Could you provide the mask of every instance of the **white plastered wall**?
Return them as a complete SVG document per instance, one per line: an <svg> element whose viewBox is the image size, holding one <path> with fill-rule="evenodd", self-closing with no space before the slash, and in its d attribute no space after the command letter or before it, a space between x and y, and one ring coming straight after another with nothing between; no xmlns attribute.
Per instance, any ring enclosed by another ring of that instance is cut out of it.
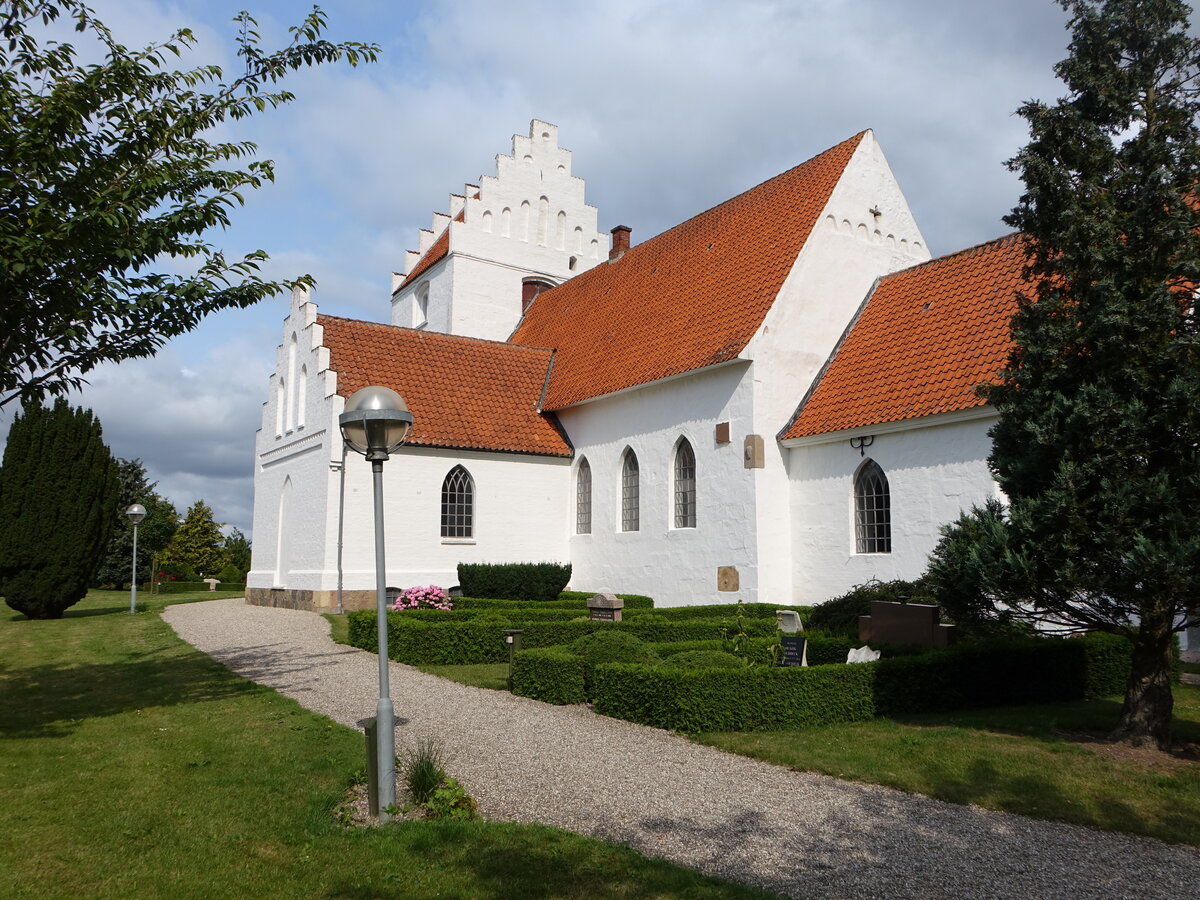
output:
<svg viewBox="0 0 1200 900"><path fill-rule="evenodd" d="M277 349L276 371L270 376L268 398L264 404L262 424L256 435L255 494L253 526L252 567L247 577L248 588L310 588L305 573L324 557L328 538L325 527L331 452L340 453L340 440L332 407L333 384L328 350L321 346L323 330L316 322L317 308L303 289L296 289L283 328L283 341Z"/></svg>
<svg viewBox="0 0 1200 900"><path fill-rule="evenodd" d="M513 154L496 156L497 175L481 177L479 185L467 185L462 196L450 195L450 215L436 214L431 230L421 232L421 250L410 254L406 267L408 272L446 227L449 231L449 256L393 295L392 324L408 327L421 324L415 310L416 296L426 285L430 293L426 329L505 341L521 319L522 280L534 278L557 285L607 259L608 237L597 231L597 209L584 203L584 180L571 174L571 152L559 147L557 126L534 119L528 135L513 135ZM461 210L464 221L452 221Z"/></svg>
<svg viewBox="0 0 1200 900"><path fill-rule="evenodd" d="M991 409L929 417L903 424L881 425L788 442L793 541L794 578L797 602L813 604L829 600L868 580L914 579L926 571L928 555L938 542L940 526L957 518L959 513L1000 494L986 463L992 447L987 432L996 419ZM855 474L867 459L875 460L887 477L890 495L892 552L884 554L858 554L855 543L853 484ZM864 438L871 442L860 450L850 445L851 438Z"/></svg>
<svg viewBox="0 0 1200 900"><path fill-rule="evenodd" d="M872 132L868 131L860 142L763 323L742 355L754 360L753 431L764 436L765 466L755 474L759 599L763 602L787 603L800 602L805 588L792 582L792 512L789 506L786 452L776 440L876 280L880 276L927 260L930 255L905 199Z"/></svg>
<svg viewBox="0 0 1200 900"><path fill-rule="evenodd" d="M567 561L566 522L570 459L519 454L404 447L384 464L385 552L389 585L404 587L431 583L446 587L457 583L457 562ZM344 407L326 349L320 346L323 330L316 322L317 306L297 291L287 320L257 440L253 557L249 588L282 588L295 591L336 591L339 476L342 447L337 420ZM352 452L347 456L343 549L343 585L345 591L373 590L375 583L373 495L370 464ZM446 475L455 464L462 464L473 478L476 494L474 535L470 540L441 538L441 486ZM304 425L277 431L279 386L292 368L308 370L307 388L293 395L305 397Z"/></svg>
<svg viewBox="0 0 1200 900"><path fill-rule="evenodd" d="M751 391L746 363L740 361L610 396L559 411L559 418L577 451L570 472L566 522L574 588L651 595L659 607L734 602L740 597L750 603L756 599L754 544L755 513L754 472L743 468L741 443L751 421ZM696 457L697 519L695 528L674 528L673 466L675 448L680 437L687 437ZM637 454L640 478L640 526L637 532L621 532L622 460L627 446ZM587 458L592 476L592 533L576 534L576 476L580 460ZM741 579L738 592L717 591L717 566L736 566ZM731 442L717 445L714 428L721 422L729 422Z"/></svg>

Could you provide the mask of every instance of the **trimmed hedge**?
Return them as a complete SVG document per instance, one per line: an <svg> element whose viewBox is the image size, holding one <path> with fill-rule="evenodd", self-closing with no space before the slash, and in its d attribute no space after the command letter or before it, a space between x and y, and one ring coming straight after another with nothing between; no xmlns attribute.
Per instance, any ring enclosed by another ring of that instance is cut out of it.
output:
<svg viewBox="0 0 1200 900"><path fill-rule="evenodd" d="M674 619L707 618L715 617L732 619L736 617L737 604L710 604L706 605L658 608L653 610L654 614ZM742 607L744 619L775 621L776 610L791 610L799 612L802 622L806 622L809 615L813 608L808 606L787 606L763 603L744 603Z"/></svg>
<svg viewBox="0 0 1200 900"><path fill-rule="evenodd" d="M1113 635L1094 634L1078 638L1002 638L978 641L914 656L881 659L876 665L875 704L880 715L948 711L956 709L1000 705L1014 705L1090 699L1122 692L1128 677L1132 648L1127 640Z"/></svg>
<svg viewBox="0 0 1200 900"><path fill-rule="evenodd" d="M565 644L599 629L613 629L630 633L648 642L691 640L720 640L722 627L731 629L733 621L712 619L638 623L634 620L615 623L573 618L565 621L523 620L515 616L504 621L477 621L454 619L454 613L436 613L449 619L435 620L412 615L412 611L388 613L389 658L403 663L437 665L503 662L507 660L507 646L504 641L504 630L515 627L523 629L522 644L529 649ZM377 648L376 614L372 609L348 613L348 640L354 646L369 650ZM774 634L774 622L746 621L747 632L761 636Z"/></svg>
<svg viewBox="0 0 1200 900"><path fill-rule="evenodd" d="M512 692L517 695L533 698L556 705L565 705L585 702L584 679L584 662L580 657L559 648L521 650L515 654L512 673Z"/></svg>
<svg viewBox="0 0 1200 900"><path fill-rule="evenodd" d="M209 583L201 581L197 582L172 581L159 583L153 591L159 594L171 594L209 591ZM226 583L222 582L216 586L216 591L236 591L245 589L245 584L240 582L232 582Z"/></svg>
<svg viewBox="0 0 1200 900"><path fill-rule="evenodd" d="M913 656L886 658L871 664L820 665L803 668L756 666L744 669L682 670L669 665L599 664L591 675L587 695L597 712L649 725L688 732L788 729L838 722L862 721L877 715L896 715L996 705L1054 702L1120 694L1128 676L1131 648L1124 638L1099 634L1080 638L1012 638L983 641ZM720 649L721 641L689 641L654 645L659 654ZM538 689L553 694L560 689L552 684L529 686L527 696L538 697ZM750 642L752 658L770 643L759 640ZM578 684L571 682L570 695L578 698ZM546 668L542 676L549 681L554 673ZM836 638L823 645L832 649Z"/></svg>
<svg viewBox="0 0 1200 900"><path fill-rule="evenodd" d="M566 609L586 611L587 607L586 600L593 596L595 592L575 592L565 591L560 593L559 598L551 601L525 601L496 598L462 597L452 598L455 611L466 609ZM618 594L626 603L625 610L640 609L652 609L654 600L645 596Z"/></svg>
<svg viewBox="0 0 1200 900"><path fill-rule="evenodd" d="M613 663L596 666L591 698L596 712L652 726L687 732L787 729L871 719L875 714L870 691L874 673L870 665L854 665L799 668L762 667L697 670Z"/></svg>
<svg viewBox="0 0 1200 900"><path fill-rule="evenodd" d="M460 586L465 596L544 602L555 601L570 580L571 564L549 563L458 563L457 570Z"/></svg>

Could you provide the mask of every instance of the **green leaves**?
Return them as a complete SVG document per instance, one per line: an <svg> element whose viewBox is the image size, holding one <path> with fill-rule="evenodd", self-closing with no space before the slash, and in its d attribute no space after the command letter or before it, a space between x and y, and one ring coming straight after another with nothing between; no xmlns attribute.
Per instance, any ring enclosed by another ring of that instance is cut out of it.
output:
<svg viewBox="0 0 1200 900"><path fill-rule="evenodd" d="M8 333L0 338L0 407L19 398L63 393L101 362L151 355L172 337L190 330L210 311L251 305L292 285L259 276L266 254L260 251L229 260L204 238L209 229L229 226L231 209L244 204L246 192L274 179L271 161L254 159L257 148L252 142L214 142L207 137L213 128L293 101L293 93L271 88L292 70L325 63L375 61L378 47L356 42L330 43L320 38L327 19L317 7L291 34L290 44L270 53L261 47L253 19L242 13L238 43L245 70L231 81L213 64L186 71L167 70L166 63L196 42L186 28L159 43L131 52L78 0L14 0L0 21L0 151L7 163L0 177L0 308ZM46 40L39 28L65 15L75 20L77 32L105 48L104 63L80 65L74 45ZM197 260L191 275L155 272L168 258ZM223 167L247 159L244 167Z"/></svg>

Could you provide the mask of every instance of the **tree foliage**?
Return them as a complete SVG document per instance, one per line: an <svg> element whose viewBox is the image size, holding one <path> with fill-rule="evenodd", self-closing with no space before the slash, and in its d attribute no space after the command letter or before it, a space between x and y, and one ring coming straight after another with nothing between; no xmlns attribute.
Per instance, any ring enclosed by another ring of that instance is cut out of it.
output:
<svg viewBox="0 0 1200 900"><path fill-rule="evenodd" d="M73 409L61 398L49 410L38 403L26 403L11 425L0 470L0 592L9 606L33 619L60 618L65 610L83 598L103 552L113 522L117 491L117 470L103 439L100 423L89 410Z"/></svg>
<svg viewBox="0 0 1200 900"><path fill-rule="evenodd" d="M93 583L97 585L121 585L128 582L132 573L133 529L125 513L130 505L139 503L145 507L147 514L138 527L138 581L142 584L151 580L153 557L168 545L179 525L179 517L172 503L156 492L157 482L150 482L142 461L117 459L118 495L111 534Z"/></svg>
<svg viewBox="0 0 1200 900"><path fill-rule="evenodd" d="M352 65L377 58L375 45L323 41L326 18L318 7L291 32L290 44L273 52L263 51L254 19L244 12L237 17L240 73L230 79L214 64L178 72L167 65L196 43L186 28L160 42L135 51L123 46L80 0L9 0L0 7L0 205L0 307L5 327L0 336L0 407L20 397L39 399L81 385L84 375L101 362L153 355L168 339L192 329L210 311L246 307L294 283L264 280L258 273L267 256L261 249L240 258L228 258L204 237L212 228L229 226L231 210L243 203L243 193L273 179L271 161L256 159L254 143L211 140L208 136L219 126L289 102L294 95L275 86L292 70L344 59ZM76 32L104 55L100 63L84 64L75 45L49 40L47 28L57 19L72 20ZM184 262L193 272L173 274Z"/></svg>
<svg viewBox="0 0 1200 900"><path fill-rule="evenodd" d="M1031 142L1009 163L1026 184L1020 203L1006 221L1028 234L1027 291L1013 321L1014 348L999 383L986 393L999 412L990 464L1010 503L1005 519L985 510L966 523L981 539L972 561L984 599L977 606L1068 631L1097 630L1125 634L1134 641L1134 663L1116 736L1135 742L1167 743L1171 717L1170 639L1200 595L1200 368L1195 287L1200 281L1200 131L1200 43L1188 34L1190 8L1176 0L1063 0L1070 15L1070 55L1055 68L1069 92L1054 104L1027 102L1019 112L1030 124Z"/></svg>
<svg viewBox="0 0 1200 900"><path fill-rule="evenodd" d="M201 577L215 577L227 563L220 523L215 522L213 511L203 500L198 500L191 507L168 545L159 558L161 563L185 566Z"/></svg>
<svg viewBox="0 0 1200 900"><path fill-rule="evenodd" d="M251 568L252 548L252 543L240 529L233 527L224 540L224 549L229 565L237 569L241 574L243 578Z"/></svg>

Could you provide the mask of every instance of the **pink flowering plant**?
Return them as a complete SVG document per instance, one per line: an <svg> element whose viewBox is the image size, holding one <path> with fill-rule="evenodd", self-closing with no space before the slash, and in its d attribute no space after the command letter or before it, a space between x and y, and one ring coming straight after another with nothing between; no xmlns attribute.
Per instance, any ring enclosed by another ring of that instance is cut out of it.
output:
<svg viewBox="0 0 1200 900"><path fill-rule="evenodd" d="M396 598L391 609L398 611L423 608L448 611L452 610L453 604L445 590L438 586L431 585L427 586L416 586L403 590Z"/></svg>

